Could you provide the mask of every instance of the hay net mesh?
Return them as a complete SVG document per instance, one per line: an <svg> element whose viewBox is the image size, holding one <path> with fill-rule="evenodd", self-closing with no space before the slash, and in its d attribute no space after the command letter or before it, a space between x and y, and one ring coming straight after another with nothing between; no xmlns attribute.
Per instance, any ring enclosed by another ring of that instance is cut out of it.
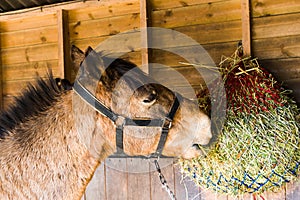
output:
<svg viewBox="0 0 300 200"><path fill-rule="evenodd" d="M230 57L224 57L219 65L218 70L221 72L226 92L227 100L226 120L216 142L209 148L199 147L203 149L204 155L190 160L179 159L179 163L184 173L200 186L214 190L220 193L224 193L232 195L240 195L244 193L255 193L260 194L268 190L277 191L284 183L295 180L299 171L300 153L299 149L300 145L299 117L299 111L296 104L290 96L291 92L283 89L281 84L275 81L274 77L268 72L264 68L260 67L256 59L245 58L240 56L239 49ZM209 103L209 93L207 91L198 96L199 106L209 112L210 108Z"/></svg>

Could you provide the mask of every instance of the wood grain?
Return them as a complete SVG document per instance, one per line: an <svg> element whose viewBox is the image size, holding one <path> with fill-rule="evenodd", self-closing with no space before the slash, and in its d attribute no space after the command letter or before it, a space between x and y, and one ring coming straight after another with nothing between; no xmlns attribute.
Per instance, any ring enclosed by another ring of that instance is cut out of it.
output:
<svg viewBox="0 0 300 200"><path fill-rule="evenodd" d="M30 29L46 27L56 25L57 23L57 14L55 13L51 14L47 14L39 16L32 17L32 16L18 19L6 20L1 22L0 32L9 32L22 30L26 30Z"/></svg>
<svg viewBox="0 0 300 200"><path fill-rule="evenodd" d="M253 39L271 38L278 37L286 37L288 36L293 37L297 37L297 35L300 35L300 13L295 13L291 14L287 14L280 16L271 16L260 18L254 18L252 27L253 33Z"/></svg>
<svg viewBox="0 0 300 200"><path fill-rule="evenodd" d="M28 63L41 61L54 60L58 60L58 44L52 43L54 44L50 44L40 45L30 46L14 49L3 49L2 52L2 64L4 65L8 65L24 63Z"/></svg>
<svg viewBox="0 0 300 200"><path fill-rule="evenodd" d="M126 31L138 29L140 25L140 18L139 13L132 13L134 14L130 14L122 16L117 16L115 17L98 19L86 21L81 21L73 22L69 24L70 35L70 39L72 40L93 37L98 36L108 36L118 34Z"/></svg>
<svg viewBox="0 0 300 200"><path fill-rule="evenodd" d="M156 10L160 10L173 8L184 7L195 5L204 4L209 4L223 1L224 3L224 0L153 0L149 1L151 2L152 9L155 11Z"/></svg>
<svg viewBox="0 0 300 200"><path fill-rule="evenodd" d="M136 0L126 0L124 1L120 1L113 3L109 4L105 4L97 6L87 7L85 8L73 9L69 11L69 21L72 22L83 21L99 19L106 18L110 18L112 17L125 15L135 13L139 13L140 11L140 2Z"/></svg>
<svg viewBox="0 0 300 200"><path fill-rule="evenodd" d="M294 1L279 0L253 0L252 2L251 0L251 5L252 9L253 17L260 17L274 15L282 15L291 13L295 13L299 12L300 8L300 2L296 0L297 1L292 0Z"/></svg>
<svg viewBox="0 0 300 200"><path fill-rule="evenodd" d="M127 199L128 197L128 175L126 171L127 171L127 164L126 159L111 158L107 158L109 159L106 159L106 188L107 198L109 199L120 200ZM118 170L119 169L124 169L124 171ZM116 169L116 166L118 166L118 169Z"/></svg>
<svg viewBox="0 0 300 200"><path fill-rule="evenodd" d="M42 44L57 43L58 41L58 35L57 26L53 26L41 27L43 28L26 29L10 32L2 32L0 35L2 43L2 49L10 48L14 48L27 46L34 45Z"/></svg>
<svg viewBox="0 0 300 200"><path fill-rule="evenodd" d="M106 180L106 176L105 165L103 162L97 169L94 174L92 179L87 188L85 192L85 200L94 200L98 199L105 200L107 199L106 194L106 184L105 186Z"/></svg>
<svg viewBox="0 0 300 200"><path fill-rule="evenodd" d="M241 19L240 1L231 0L230 1L207 4L196 5L190 6L158 11L153 11L152 16L152 25L155 26L167 28L171 28L199 24L205 24L221 22L236 20Z"/></svg>
<svg viewBox="0 0 300 200"><path fill-rule="evenodd" d="M150 176L149 172L150 168L150 164L147 160L140 158L127 158L127 168L129 172L128 173L128 199L135 200L139 200L141 199L146 200L151 200L151 195Z"/></svg>

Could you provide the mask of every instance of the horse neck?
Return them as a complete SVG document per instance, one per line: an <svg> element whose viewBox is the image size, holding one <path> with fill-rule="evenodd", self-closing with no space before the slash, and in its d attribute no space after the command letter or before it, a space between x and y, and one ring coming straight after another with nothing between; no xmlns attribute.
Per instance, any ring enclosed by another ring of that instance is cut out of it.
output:
<svg viewBox="0 0 300 200"><path fill-rule="evenodd" d="M0 199L79 199L98 165L100 160L93 157L79 139L74 123L74 116L72 110L72 91L62 94L59 101L54 104L54 106L38 116L33 117L26 122L21 124L12 131L11 138L6 139L0 143Z"/></svg>

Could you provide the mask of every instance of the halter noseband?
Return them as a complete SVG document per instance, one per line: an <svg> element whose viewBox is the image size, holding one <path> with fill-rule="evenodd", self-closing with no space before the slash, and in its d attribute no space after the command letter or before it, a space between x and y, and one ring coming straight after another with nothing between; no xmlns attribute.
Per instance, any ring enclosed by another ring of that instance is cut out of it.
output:
<svg viewBox="0 0 300 200"><path fill-rule="evenodd" d="M117 151L112 157L131 157L124 153L123 148L123 130L124 126L145 126L158 127L162 127L162 130L159 142L158 143L156 151L152 154L146 157L165 157L161 155L167 138L169 131L171 127L174 116L180 106L180 102L182 98L177 92L174 99L173 104L167 116L163 119L131 119L117 114L107 107L102 103L88 90L77 80L74 84L73 88L76 93L87 103L91 106L98 112L103 115L107 117L112 121L113 121L116 126L116 141ZM133 157L139 157L138 155ZM143 157L145 156L140 156Z"/></svg>

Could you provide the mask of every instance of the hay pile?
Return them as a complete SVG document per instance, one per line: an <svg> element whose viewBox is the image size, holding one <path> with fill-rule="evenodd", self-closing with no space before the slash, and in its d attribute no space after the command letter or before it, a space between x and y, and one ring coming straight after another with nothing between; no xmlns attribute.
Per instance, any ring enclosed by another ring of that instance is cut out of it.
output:
<svg viewBox="0 0 300 200"><path fill-rule="evenodd" d="M283 89L281 85L274 80L273 76L259 65L256 59L244 58L239 56L238 50L234 55L223 59L219 66L219 71L221 72L227 97L227 115L226 120L217 142L211 149L205 149L207 154L191 160L178 160L184 173L191 177L198 185L223 193L234 195L239 195L245 193L255 193L260 194L267 190L277 191L285 183L295 179L299 171L300 153L300 124L296 118L299 114L296 104L289 96L289 91ZM199 97L199 103L201 108L209 108L209 106L202 104L208 104L208 98L209 94Z"/></svg>

